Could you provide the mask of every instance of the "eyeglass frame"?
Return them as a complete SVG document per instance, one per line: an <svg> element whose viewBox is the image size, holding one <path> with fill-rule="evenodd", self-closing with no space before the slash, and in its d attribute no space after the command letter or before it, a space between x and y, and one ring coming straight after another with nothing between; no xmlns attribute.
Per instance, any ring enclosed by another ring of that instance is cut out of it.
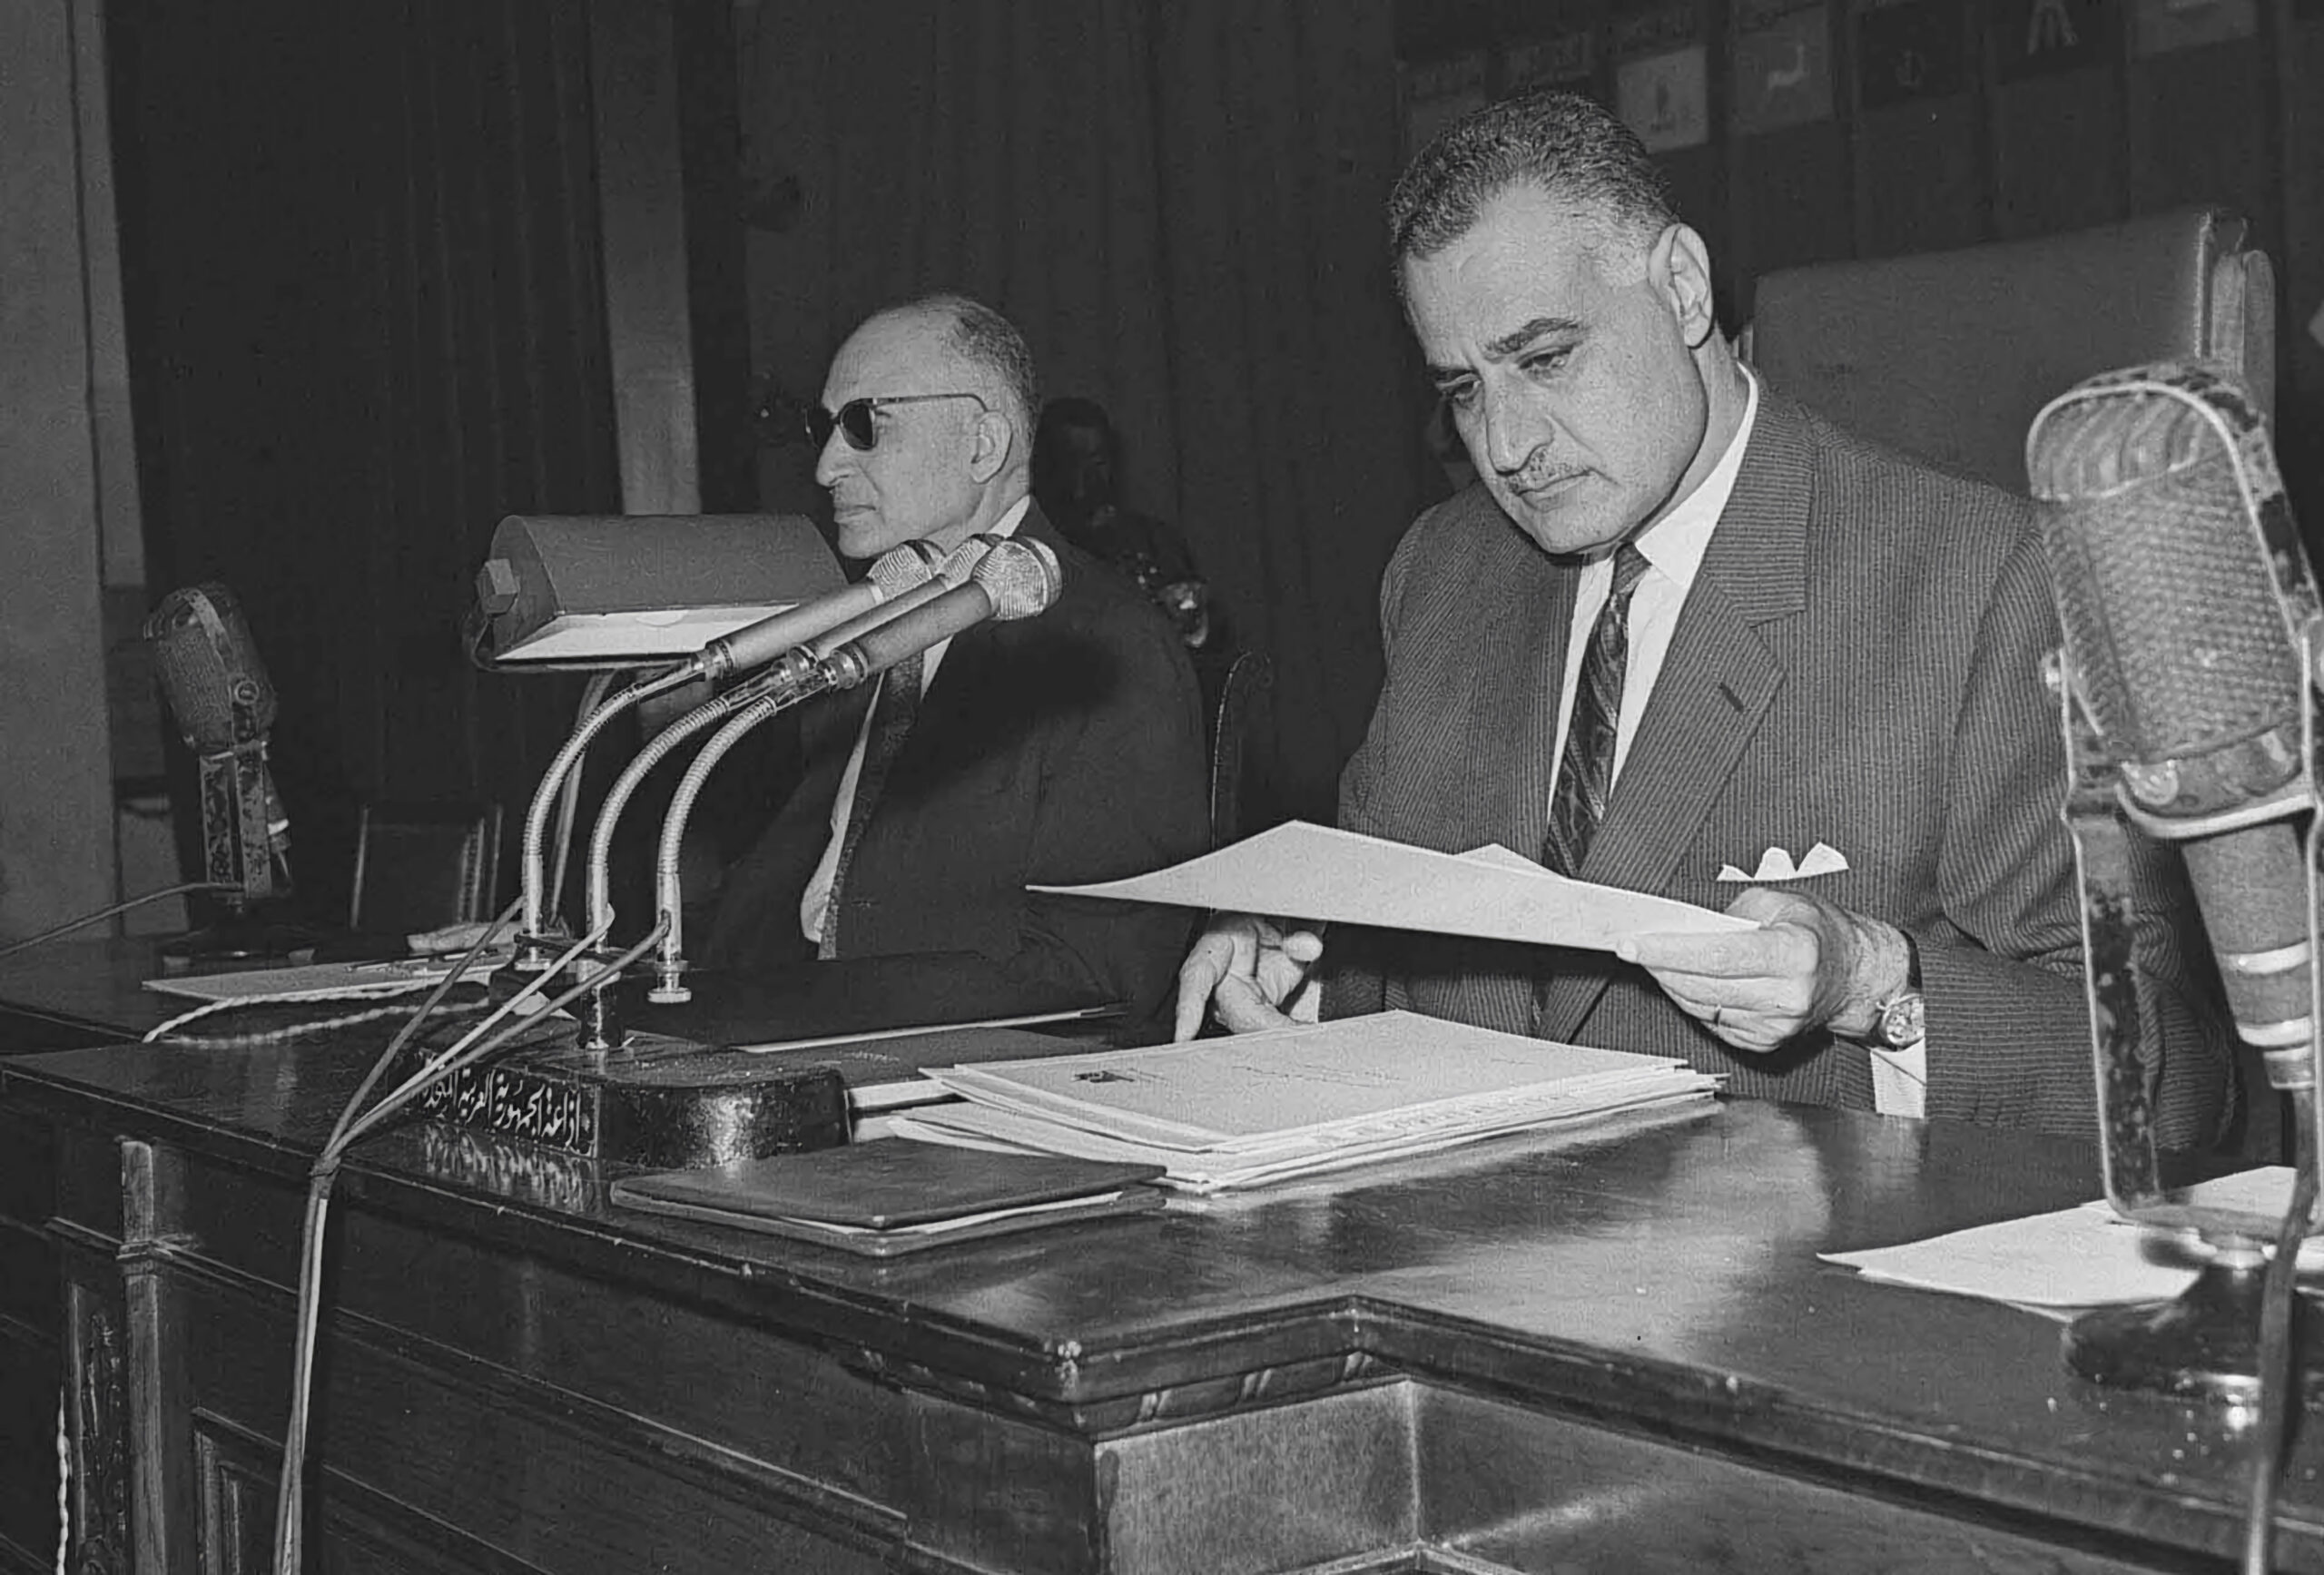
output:
<svg viewBox="0 0 2324 1575"><path fill-rule="evenodd" d="M810 444L820 455L835 431L845 438L849 448L855 452L872 452L878 445L878 429L870 418L883 407L960 399L975 399L984 411L992 409L984 396L968 390L946 392L862 397L844 402L835 412L818 405L806 407L802 413L803 431ZM868 439L859 444L847 424L850 410L863 409Z"/></svg>

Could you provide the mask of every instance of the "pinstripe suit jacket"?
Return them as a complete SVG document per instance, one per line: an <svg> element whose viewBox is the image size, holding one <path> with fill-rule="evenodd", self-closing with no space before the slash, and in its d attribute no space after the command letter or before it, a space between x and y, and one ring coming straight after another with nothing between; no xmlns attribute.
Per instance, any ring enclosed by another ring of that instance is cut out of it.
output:
<svg viewBox="0 0 2324 1575"><path fill-rule="evenodd" d="M2057 641L2044 563L2028 502L1914 465L1768 391L1738 477L1580 877L1723 909L1741 888L1715 881L1722 863L1751 871L1771 845L1799 857L1821 841L1846 855L1848 870L1804 882L1803 890L1909 930L1919 940L1928 1007L1928 1114L2090 1134L2094 1099L2074 868L2060 811L2065 780L2057 713L2038 674L2041 655ZM1341 822L1349 829L1453 851L1493 842L1537 853L1542 838L1578 564L1544 554L1476 486L1419 518L1394 555L1381 593L1387 678L1366 738L1343 776ZM1747 1096L1871 1107L1869 1058L1861 1048L1814 1032L1768 1056L1738 1056L1677 1009L1645 973L1604 953L1334 929L1325 1002L1334 1013L1396 1005L1507 1030L1686 1058ZM2230 1051L2187 974L2173 925L2154 920L2142 931L2140 960L2153 981L2164 1140L2182 1145L2211 1140L2229 1105Z"/></svg>

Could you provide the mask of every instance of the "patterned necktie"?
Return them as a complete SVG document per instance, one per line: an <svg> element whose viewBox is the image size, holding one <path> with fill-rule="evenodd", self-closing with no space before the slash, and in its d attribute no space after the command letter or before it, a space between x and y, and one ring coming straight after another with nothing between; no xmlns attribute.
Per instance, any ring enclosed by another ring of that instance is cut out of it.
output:
<svg viewBox="0 0 2324 1575"><path fill-rule="evenodd" d="M890 667L882 677L869 718L864 753L824 911L817 950L820 960L837 957L842 901L850 867L889 773L912 725L921 701L922 658L917 652Z"/></svg>
<svg viewBox="0 0 2324 1575"><path fill-rule="evenodd" d="M1551 799L1542 861L1548 868L1569 875L1577 874L1604 813L1611 784L1628 649L1627 623L1630 596L1649 566L1634 546L1625 540L1617 550L1610 592L1596 620L1581 662L1556 784Z"/></svg>

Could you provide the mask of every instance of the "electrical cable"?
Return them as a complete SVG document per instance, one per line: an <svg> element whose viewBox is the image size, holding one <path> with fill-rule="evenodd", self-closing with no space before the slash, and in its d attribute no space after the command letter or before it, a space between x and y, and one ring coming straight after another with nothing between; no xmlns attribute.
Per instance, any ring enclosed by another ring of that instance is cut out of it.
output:
<svg viewBox="0 0 2324 1575"><path fill-rule="evenodd" d="M2296 1089L2291 1094L2297 1127L2294 1190L2277 1233L2263 1284L2259 1356L2260 1413L2250 1461L2242 1569L2243 1575L2265 1575L2270 1570L2277 1494L2300 1389L2300 1373L2293 1360L2299 1254L2318 1195L2317 1157L2314 1140L2314 1089Z"/></svg>
<svg viewBox="0 0 2324 1575"><path fill-rule="evenodd" d="M189 1049L245 1049L288 1043L321 1033L339 1030L397 1016L416 1015L427 1009L425 1003L393 1002L365 1010L300 1021L278 1029L222 1035L171 1035L168 1041L172 1047ZM479 1000L450 1003L433 1009L438 1014L464 1014L483 1010L488 1003ZM247 1000L229 1003L238 1007L251 1004Z"/></svg>
<svg viewBox="0 0 2324 1575"><path fill-rule="evenodd" d="M143 905L170 898L201 892L240 892L240 884L206 881L187 882L152 891L83 915L26 938L0 946L0 960Z"/></svg>
<svg viewBox="0 0 2324 1575"><path fill-rule="evenodd" d="M461 957L419 1014L398 1033L350 1098L310 1170L309 1199L302 1231L291 1407L285 1432L283 1466L278 1492L275 1575L300 1575L303 1561L301 1500L315 1347L319 1334L321 1272L330 1193L346 1150L436 1083L490 1057L536 1020L565 1008L650 951L662 939L658 923L643 939L552 998L540 999L545 980L556 977L603 938L593 934L576 940L541 976L450 1047L429 1058L406 1081L366 1111L363 1102L398 1060L431 1009L482 950L490 929ZM491 1030L527 1001L538 1004L520 1020Z"/></svg>
<svg viewBox="0 0 2324 1575"><path fill-rule="evenodd" d="M307 1005L332 1001L379 1000L433 989L438 979L415 979L327 992L307 991L223 997L203 1002L162 1022L142 1036L141 1042L153 1043L164 1039L192 1039L178 1031L183 1026L212 1015L243 1008L281 1005ZM294 1025L273 1032L274 1037L286 1039L325 1028L348 1026L403 1009L392 1005L370 1012ZM266 1037L250 1040L243 1036L231 1036L241 1042L269 1042Z"/></svg>

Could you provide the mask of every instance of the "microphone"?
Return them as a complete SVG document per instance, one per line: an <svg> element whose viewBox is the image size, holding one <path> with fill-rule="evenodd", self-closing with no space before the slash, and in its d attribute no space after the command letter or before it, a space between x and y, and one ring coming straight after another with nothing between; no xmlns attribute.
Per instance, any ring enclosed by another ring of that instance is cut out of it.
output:
<svg viewBox="0 0 2324 1575"><path fill-rule="evenodd" d="M2179 843L2241 1038L2263 1051L2273 1087L2312 1087L2309 894L2295 822L2313 806L2301 733L2310 682L2302 644L2320 605L2264 430L2240 392L2210 368L2162 364L2089 380L2041 411L2028 436L2028 467L2034 495L2050 504L2043 533L2076 702L2120 773L2117 796L2127 820L2147 835Z"/></svg>
<svg viewBox="0 0 2324 1575"><path fill-rule="evenodd" d="M2145 1225L2199 1232L2213 1249L2190 1288L2171 1302L2100 1309L2073 1322L2062 1341L2068 1367L2101 1383L2256 1402L2280 1379L2261 1329L2287 1302L2295 1325L2288 1348L2312 1364L2324 1324L2282 1278L2312 1217L2319 1149L2313 872L2296 820L2315 827L2316 664L2324 616L2260 418L2240 386L2211 363L2162 363L2090 378L2043 408L2027 435L2028 481L2044 507L2043 535L2064 644L2055 664L2069 764L2066 819L2075 842L2106 1194L2118 1213ZM2260 1050L2271 1088L2290 1097L2297 1131L2296 1184L2289 1209L2196 1206L2164 1186L2151 1103L2152 1052L2142 1053L2144 983L2133 964L2133 832L2172 843L2181 851L2240 1037ZM2277 1272L2265 1273L2268 1239L2276 1241Z"/></svg>
<svg viewBox="0 0 2324 1575"><path fill-rule="evenodd" d="M236 598L222 585L209 583L172 592L157 605L143 625L169 710L199 764L201 823L206 880L221 887L229 908L239 914L255 902L289 892L289 823L267 763L268 735L277 714L278 701Z"/></svg>
<svg viewBox="0 0 2324 1575"><path fill-rule="evenodd" d="M930 541L913 539L891 550L873 562L864 579L835 592L762 620L708 643L694 661L694 675L714 681L734 673L761 666L838 625L872 613L892 597L933 579L945 560L943 551Z"/></svg>
<svg viewBox="0 0 2324 1575"><path fill-rule="evenodd" d="M547 908L547 851L552 815L565 783L592 741L615 718L648 700L700 681L772 663L773 666L737 689L761 691L793 688L813 664L800 643L815 633L843 625L936 579L944 556L932 543L914 539L875 559L863 582L747 626L707 645L694 660L616 693L582 720L545 769L528 807L520 850L522 910L517 965L521 970L539 972L554 954ZM664 753L753 694L731 690L656 733Z"/></svg>
<svg viewBox="0 0 2324 1575"><path fill-rule="evenodd" d="M765 694L735 711L697 754L672 799L656 852L656 903L665 928L655 965L657 979L647 999L657 1004L683 1003L692 998L684 979L684 919L679 862L685 824L700 791L711 772L746 732L787 705L832 689L851 688L907 657L989 619L1006 621L1034 615L1052 604L1061 586L1060 571L1053 551L1038 542L980 536L971 537L947 560L943 578L966 566L964 582L923 597L927 586L911 593L919 601L842 640L840 629L825 638L840 643L805 669L796 685L780 694ZM812 649L793 654L783 664L816 655Z"/></svg>
<svg viewBox="0 0 2324 1575"><path fill-rule="evenodd" d="M844 643L823 658L819 671L826 688L850 689L897 663L987 620L1011 621L1032 616L1052 605L1061 586L1061 572L1054 553L1043 544L1011 537L993 544L976 564L967 582Z"/></svg>
<svg viewBox="0 0 2324 1575"><path fill-rule="evenodd" d="M891 600L888 604L822 632L803 647L807 658L819 663L839 647L951 590L966 585L977 565L1002 537L987 533L971 536L946 557L933 578Z"/></svg>

